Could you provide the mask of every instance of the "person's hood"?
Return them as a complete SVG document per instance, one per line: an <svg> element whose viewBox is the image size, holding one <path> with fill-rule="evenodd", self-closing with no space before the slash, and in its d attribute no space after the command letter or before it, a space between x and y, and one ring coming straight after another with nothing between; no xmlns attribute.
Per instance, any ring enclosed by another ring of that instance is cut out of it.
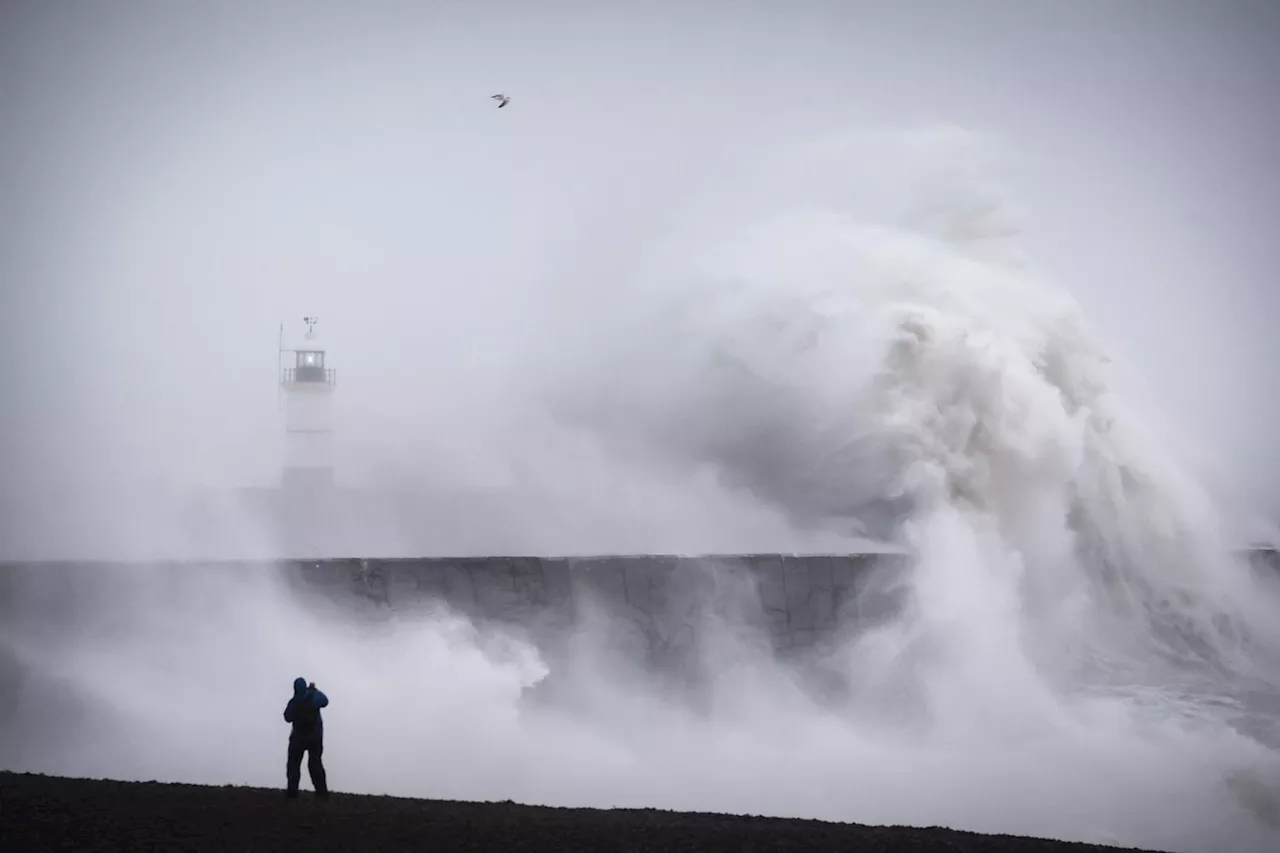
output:
<svg viewBox="0 0 1280 853"><path fill-rule="evenodd" d="M301 698L307 691L308 683L304 677L298 677L293 681L294 697L297 698Z"/></svg>

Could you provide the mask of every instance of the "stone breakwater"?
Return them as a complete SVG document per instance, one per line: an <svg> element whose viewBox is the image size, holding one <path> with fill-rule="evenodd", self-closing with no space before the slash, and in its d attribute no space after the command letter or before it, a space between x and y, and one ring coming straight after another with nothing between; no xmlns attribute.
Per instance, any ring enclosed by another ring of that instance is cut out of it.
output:
<svg viewBox="0 0 1280 853"><path fill-rule="evenodd" d="M700 556L509 557L291 561L283 566L293 583L334 600L358 601L390 613L417 611L442 604L476 622L518 627L547 644L573 626L590 621L605 627L614 640L650 656L691 648L714 622L758 628L779 653L809 649L851 625L870 625L891 615L900 604L901 588L895 583L906 558L892 554L810 555L757 554Z"/></svg>
<svg viewBox="0 0 1280 853"><path fill-rule="evenodd" d="M591 653L616 655L688 685L703 683L706 672L717 667L717 651L709 644L723 628L746 634L754 648L771 645L775 654L798 661L839 635L864 628L892 615L901 605L903 556L890 554L802 555L763 554L734 556L641 556L287 560L274 562L44 563L0 564L0 736L19 709L24 691L66 707L80 707L85 697L67 696L24 663L18 647L63 646L86 624L116 633L142 612L202 602L215 609L234 605L240 584L249 596L264 573L278 572L300 606L347 620L415 619L430 613L465 616L478 630L492 629L532 642L556 675L539 683L538 695L554 692L561 675L572 680L583 638ZM207 588L191 579L221 579ZM111 590L124 588L128 596L112 596Z"/></svg>
<svg viewBox="0 0 1280 853"><path fill-rule="evenodd" d="M0 564L0 623L9 633L58 636L57 625L75 624L88 614L100 612L107 589L145 574L147 589L183 584L191 572L225 572L247 578L279 571L302 599L319 598L375 619L446 608L480 625L496 625L527 637L548 653L564 647L578 626L590 626L592 636L656 664L687 661L718 628L751 629L753 643L763 638L782 657L801 657L831 641L865 630L901 610L907 593L901 582L909 558L899 553L812 555L763 554L687 556L496 557L380 559L298 559L273 562L170 562L147 564L57 562ZM1280 560L1273 548L1252 549L1250 557L1260 577L1280 578ZM13 682L11 653L0 641L0 682Z"/></svg>
<svg viewBox="0 0 1280 853"><path fill-rule="evenodd" d="M760 629L779 653L802 652L842 632L864 629L892 616L904 604L905 590L900 583L909 558L904 555L867 553L820 555L755 554L691 556L484 557L460 558L296 560L282 565L295 582L333 597L359 601L395 613L441 603L475 621L519 625L544 638L587 619L607 623L653 653L694 644L701 630L717 619ZM1263 548L1248 551L1250 562L1261 575L1274 577L1280 568L1275 550Z"/></svg>

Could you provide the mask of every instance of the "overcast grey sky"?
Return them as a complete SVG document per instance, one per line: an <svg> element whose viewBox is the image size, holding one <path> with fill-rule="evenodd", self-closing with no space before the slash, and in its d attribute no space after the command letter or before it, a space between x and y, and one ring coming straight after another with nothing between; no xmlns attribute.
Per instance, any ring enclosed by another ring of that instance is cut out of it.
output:
<svg viewBox="0 0 1280 853"><path fill-rule="evenodd" d="M0 370L6 507L37 485L50 493L91 483L252 483L272 475L276 324L316 312L342 372L343 396L372 455L381 443L434 459L461 451L458 430L430 429L470 410L497 413L505 396L519 394L522 326L555 281L607 277L636 259L701 188L781 146L853 130L949 121L1002 140L1019 158L1007 181L1018 196L1041 260L1147 377L1173 413L1216 454L1228 478L1280 515L1275 438L1280 196L1280 5L1269 0L1178 2L675 2L77 2L7 0L0 8ZM487 97L500 90L514 99L500 112Z"/></svg>

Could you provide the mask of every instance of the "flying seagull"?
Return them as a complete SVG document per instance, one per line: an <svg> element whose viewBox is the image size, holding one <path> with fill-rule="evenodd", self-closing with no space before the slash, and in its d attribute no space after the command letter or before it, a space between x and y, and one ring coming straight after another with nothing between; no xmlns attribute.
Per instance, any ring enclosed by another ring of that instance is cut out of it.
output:
<svg viewBox="0 0 1280 853"><path fill-rule="evenodd" d="M509 104L510 98L501 93L490 96L495 100L499 101L498 108L501 108Z"/></svg>

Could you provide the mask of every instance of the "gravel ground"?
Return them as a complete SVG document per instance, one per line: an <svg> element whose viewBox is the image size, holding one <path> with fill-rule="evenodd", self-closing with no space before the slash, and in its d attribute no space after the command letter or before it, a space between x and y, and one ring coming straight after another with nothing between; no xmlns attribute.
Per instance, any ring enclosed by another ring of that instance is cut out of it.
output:
<svg viewBox="0 0 1280 853"><path fill-rule="evenodd" d="M302 850L312 853L391 850L577 853L581 851L674 853L724 851L728 853L824 851L943 853L1082 853L1117 849L1009 836L989 836L938 828L872 827L815 821L646 810L605 810L534 807L514 804L435 801L336 793L327 801L318 801L305 789L298 800L285 800L282 790L89 780L0 772L0 848L7 853L34 851L237 851Z"/></svg>

